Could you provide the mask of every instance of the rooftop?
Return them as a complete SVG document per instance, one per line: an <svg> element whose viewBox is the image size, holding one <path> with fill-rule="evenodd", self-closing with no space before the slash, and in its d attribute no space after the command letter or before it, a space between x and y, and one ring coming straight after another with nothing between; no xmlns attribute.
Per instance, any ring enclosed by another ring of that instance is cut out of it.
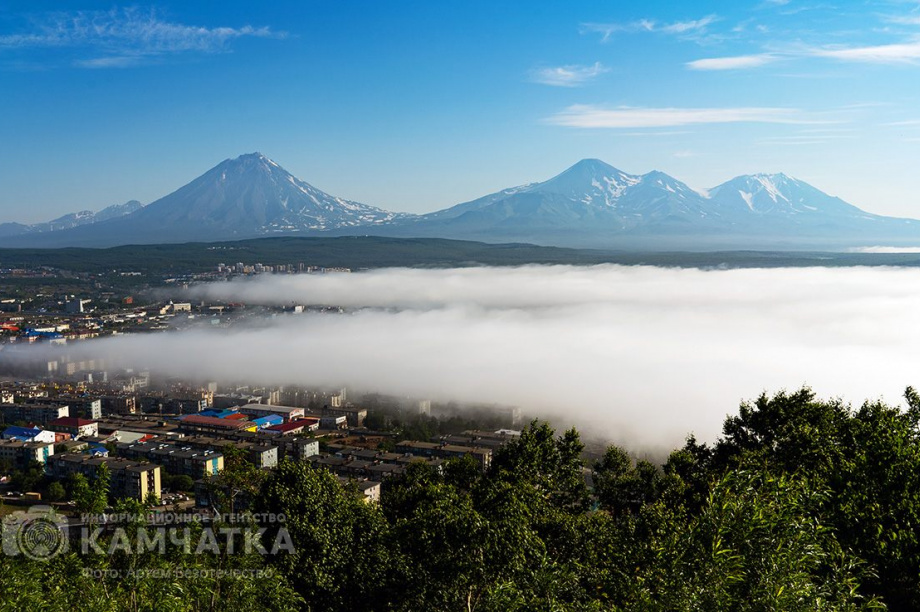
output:
<svg viewBox="0 0 920 612"><path fill-rule="evenodd" d="M47 423L50 426L75 427L81 427L96 424L98 421L84 419L77 417L61 417Z"/></svg>

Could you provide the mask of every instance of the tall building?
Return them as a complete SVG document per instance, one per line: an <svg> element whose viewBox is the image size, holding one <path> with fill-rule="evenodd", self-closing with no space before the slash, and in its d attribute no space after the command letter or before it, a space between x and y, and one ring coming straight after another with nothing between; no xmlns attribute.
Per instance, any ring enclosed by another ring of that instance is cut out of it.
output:
<svg viewBox="0 0 920 612"><path fill-rule="evenodd" d="M79 473L91 480L97 477L99 467L104 464L108 467L110 475L110 493L117 497L127 497L145 501L151 496L159 497L161 493L161 470L160 466L145 462L139 462L126 459L86 455L82 453L65 453L49 457L47 463L49 473L53 478L64 479L73 474Z"/></svg>
<svg viewBox="0 0 920 612"><path fill-rule="evenodd" d="M12 423L18 421L43 424L60 418L70 416L69 406L65 405L51 404L53 405L31 404L0 404L0 415L6 423Z"/></svg>
<svg viewBox="0 0 920 612"><path fill-rule="evenodd" d="M44 464L54 455L54 444L46 442L25 442L17 440L0 440L0 460L4 460L9 461L15 468L24 469L33 461Z"/></svg>

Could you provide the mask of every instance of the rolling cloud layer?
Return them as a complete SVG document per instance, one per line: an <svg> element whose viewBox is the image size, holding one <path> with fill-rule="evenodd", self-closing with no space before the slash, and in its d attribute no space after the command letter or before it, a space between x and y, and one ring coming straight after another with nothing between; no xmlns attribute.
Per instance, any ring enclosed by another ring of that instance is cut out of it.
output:
<svg viewBox="0 0 920 612"><path fill-rule="evenodd" d="M878 397L897 404L905 386L920 383L920 270L889 268L837 268L706 270L603 265L592 267L545 266L437 270L389 269L350 274L264 276L252 281L208 284L191 289L183 298L267 304L339 305L350 309L344 314L309 313L277 317L248 327L119 337L80 344L80 349L174 374L284 384L346 385L358 389L426 398L519 405L526 413L549 416L635 447L676 446L690 431L706 441L718 435L724 415L734 412L742 399L808 384L823 396L838 396L855 404Z"/></svg>

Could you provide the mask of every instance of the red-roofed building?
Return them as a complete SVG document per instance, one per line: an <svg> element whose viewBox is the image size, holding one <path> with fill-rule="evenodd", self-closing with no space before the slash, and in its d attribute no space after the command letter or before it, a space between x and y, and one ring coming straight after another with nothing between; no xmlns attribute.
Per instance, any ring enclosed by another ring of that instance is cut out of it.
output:
<svg viewBox="0 0 920 612"><path fill-rule="evenodd" d="M180 419L180 430L185 432L200 433L229 433L239 431L256 431L257 425L249 421L243 421L224 418L211 417L194 414L185 416Z"/></svg>
<svg viewBox="0 0 920 612"><path fill-rule="evenodd" d="M63 434L68 434L74 439L78 439L82 437L94 436L98 436L98 422L93 420L89 420L76 417L63 417L50 421L46 425L47 429Z"/></svg>
<svg viewBox="0 0 920 612"><path fill-rule="evenodd" d="M302 433L305 431L316 431L319 427L319 419L308 417L276 425L267 427L262 431L283 435L292 435Z"/></svg>

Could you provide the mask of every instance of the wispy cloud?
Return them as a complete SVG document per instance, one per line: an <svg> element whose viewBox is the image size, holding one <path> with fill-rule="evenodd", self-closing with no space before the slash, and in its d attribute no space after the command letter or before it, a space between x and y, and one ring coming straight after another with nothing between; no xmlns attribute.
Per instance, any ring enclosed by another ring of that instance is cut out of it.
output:
<svg viewBox="0 0 920 612"><path fill-rule="evenodd" d="M768 52L750 55L708 58L691 61L686 64L689 69L711 71L749 69L784 60L815 58L821 58L853 63L896 64L915 63L920 61L920 40L891 44L848 47L800 47L779 52Z"/></svg>
<svg viewBox="0 0 920 612"><path fill-rule="evenodd" d="M153 9L144 11L134 7L107 11L83 11L54 13L34 23L32 31L0 35L0 49L55 48L74 48L95 56L74 61L77 66L92 68L121 67L133 65L148 59L185 53L219 53L229 51L229 42L244 37L267 38L284 38L287 33L274 31L267 27L242 26L237 28L194 26L165 20Z"/></svg>
<svg viewBox="0 0 920 612"><path fill-rule="evenodd" d="M124 68L134 66L149 60L148 56L142 55L122 55L120 56L111 56L82 60L75 60L73 65L83 68L97 68L101 69L108 68Z"/></svg>
<svg viewBox="0 0 920 612"><path fill-rule="evenodd" d="M533 82L560 87L578 87L611 70L598 62L592 65L569 65L554 67L545 67L532 70L530 76Z"/></svg>
<svg viewBox="0 0 920 612"><path fill-rule="evenodd" d="M607 42L616 33L654 32L677 35L698 32L706 29L709 25L718 20L717 16L709 15L700 19L667 23L660 23L650 19L643 19L626 23L581 23L581 30L582 34L593 33L600 34L602 42Z"/></svg>
<svg viewBox="0 0 920 612"><path fill-rule="evenodd" d="M826 144L835 137L799 135L800 136L788 136L766 137L757 140L758 144L791 146L802 145L821 145Z"/></svg>
<svg viewBox="0 0 920 612"><path fill-rule="evenodd" d="M707 58L692 61L687 63L688 68L695 70L714 71L743 69L759 67L779 60L780 56L770 53L726 57Z"/></svg>
<svg viewBox="0 0 920 612"><path fill-rule="evenodd" d="M906 253L904 254L920 253L920 247L902 247L880 246L872 246L868 247L855 247L848 250L851 252L885 254L891 254Z"/></svg>
<svg viewBox="0 0 920 612"><path fill-rule="evenodd" d="M920 16L916 15L912 15L908 16L891 16L886 18L887 22L903 25L920 25Z"/></svg>
<svg viewBox="0 0 920 612"><path fill-rule="evenodd" d="M716 16L710 15L701 19L681 22L676 22L655 28L658 31L674 34L679 34L692 31L702 30L717 20Z"/></svg>
<svg viewBox="0 0 920 612"><path fill-rule="evenodd" d="M811 55L845 61L869 63L908 63L920 60L920 41L904 43L843 48L831 48L815 49L810 52Z"/></svg>
<svg viewBox="0 0 920 612"><path fill-rule="evenodd" d="M741 123L813 123L800 110L791 108L759 107L715 108L645 108L623 107L611 109L592 105L574 105L544 120L551 124L569 127L592 128L650 128L710 124Z"/></svg>

